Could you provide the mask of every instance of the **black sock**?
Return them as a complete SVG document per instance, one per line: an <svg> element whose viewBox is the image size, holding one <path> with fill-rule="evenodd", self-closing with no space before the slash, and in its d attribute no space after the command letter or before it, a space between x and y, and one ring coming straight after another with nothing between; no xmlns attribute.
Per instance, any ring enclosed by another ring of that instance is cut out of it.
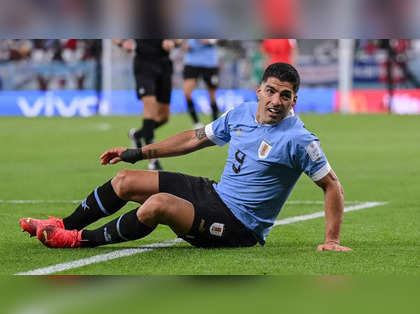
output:
<svg viewBox="0 0 420 314"><path fill-rule="evenodd" d="M187 100L188 110L189 113L194 122L194 123L198 123L199 122L192 99L188 99L190 100Z"/></svg>
<svg viewBox="0 0 420 314"><path fill-rule="evenodd" d="M213 120L216 120L218 117L218 108L216 103L214 102L211 103L212 114Z"/></svg>
<svg viewBox="0 0 420 314"><path fill-rule="evenodd" d="M80 230L101 218L111 215L123 207L128 202L119 198L116 194L111 184L111 180L103 185L95 189L76 209L71 215L63 219L63 222L65 229L70 230L75 229Z"/></svg>
<svg viewBox="0 0 420 314"><path fill-rule="evenodd" d="M155 127L154 128L155 130L166 123L168 121L163 121L159 122L155 121Z"/></svg>
<svg viewBox="0 0 420 314"><path fill-rule="evenodd" d="M143 124L143 126L140 132L141 132L142 137L145 139L146 144L149 144L153 142L154 135L155 121L152 119L144 119Z"/></svg>
<svg viewBox="0 0 420 314"><path fill-rule="evenodd" d="M138 207L114 220L95 230L86 230L82 231L82 241L83 239L82 245L86 247L93 247L106 244L116 243L134 240L142 238L151 233L154 229L140 222L137 217L137 213Z"/></svg>

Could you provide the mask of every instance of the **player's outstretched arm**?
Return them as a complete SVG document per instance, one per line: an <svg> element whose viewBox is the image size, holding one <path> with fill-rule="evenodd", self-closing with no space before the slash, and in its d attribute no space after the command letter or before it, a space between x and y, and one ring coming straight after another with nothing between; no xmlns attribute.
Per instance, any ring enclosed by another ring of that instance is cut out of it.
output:
<svg viewBox="0 0 420 314"><path fill-rule="evenodd" d="M141 150L129 149L121 147L117 147L106 151L100 156L101 160L101 164L114 164L123 160L132 163L144 159L159 158L184 155L202 148L216 145L208 139L205 133L205 128L200 129L184 131L168 138L160 142L155 143L142 147Z"/></svg>
<svg viewBox="0 0 420 314"><path fill-rule="evenodd" d="M352 249L340 245L340 233L343 216L344 206L344 195L342 187L338 179L333 170L331 170L325 177L315 183L323 189L325 198L325 212L326 226L324 243L318 246L318 251L352 251Z"/></svg>

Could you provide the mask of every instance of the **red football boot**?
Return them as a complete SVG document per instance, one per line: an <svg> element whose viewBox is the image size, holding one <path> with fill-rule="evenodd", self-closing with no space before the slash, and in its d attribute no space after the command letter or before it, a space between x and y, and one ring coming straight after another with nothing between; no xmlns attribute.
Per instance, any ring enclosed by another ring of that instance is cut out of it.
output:
<svg viewBox="0 0 420 314"><path fill-rule="evenodd" d="M64 229L64 225L62 219L51 216L49 216L49 219L43 219L45 220L30 218L21 218L20 221L20 225L23 232L28 232L32 238L34 236L37 234L37 229L42 225L51 225Z"/></svg>
<svg viewBox="0 0 420 314"><path fill-rule="evenodd" d="M51 225L41 225L37 230L37 238L46 246L52 248L76 248L81 247L81 242L83 241L81 238L82 230L78 231L79 230L67 230Z"/></svg>

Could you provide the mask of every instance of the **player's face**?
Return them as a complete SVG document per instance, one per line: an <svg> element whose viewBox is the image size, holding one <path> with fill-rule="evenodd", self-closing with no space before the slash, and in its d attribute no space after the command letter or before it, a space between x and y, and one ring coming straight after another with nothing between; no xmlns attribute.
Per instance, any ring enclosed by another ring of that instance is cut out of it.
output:
<svg viewBox="0 0 420 314"><path fill-rule="evenodd" d="M285 117L296 103L297 99L297 95L293 90L293 84L289 82L284 82L270 76L266 81L261 84L257 90L258 106L256 116L257 121L262 124L277 124Z"/></svg>

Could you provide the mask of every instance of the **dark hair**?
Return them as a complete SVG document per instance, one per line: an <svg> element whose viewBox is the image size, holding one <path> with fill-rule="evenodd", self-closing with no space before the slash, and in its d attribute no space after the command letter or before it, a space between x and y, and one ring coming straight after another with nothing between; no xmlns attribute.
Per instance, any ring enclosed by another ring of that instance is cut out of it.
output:
<svg viewBox="0 0 420 314"><path fill-rule="evenodd" d="M278 78L277 79L284 82L289 82L293 84L293 89L295 93L299 90L300 82L300 77L296 69L292 65L285 63L273 63L267 67L263 74L262 83L268 81L266 80L270 77Z"/></svg>

